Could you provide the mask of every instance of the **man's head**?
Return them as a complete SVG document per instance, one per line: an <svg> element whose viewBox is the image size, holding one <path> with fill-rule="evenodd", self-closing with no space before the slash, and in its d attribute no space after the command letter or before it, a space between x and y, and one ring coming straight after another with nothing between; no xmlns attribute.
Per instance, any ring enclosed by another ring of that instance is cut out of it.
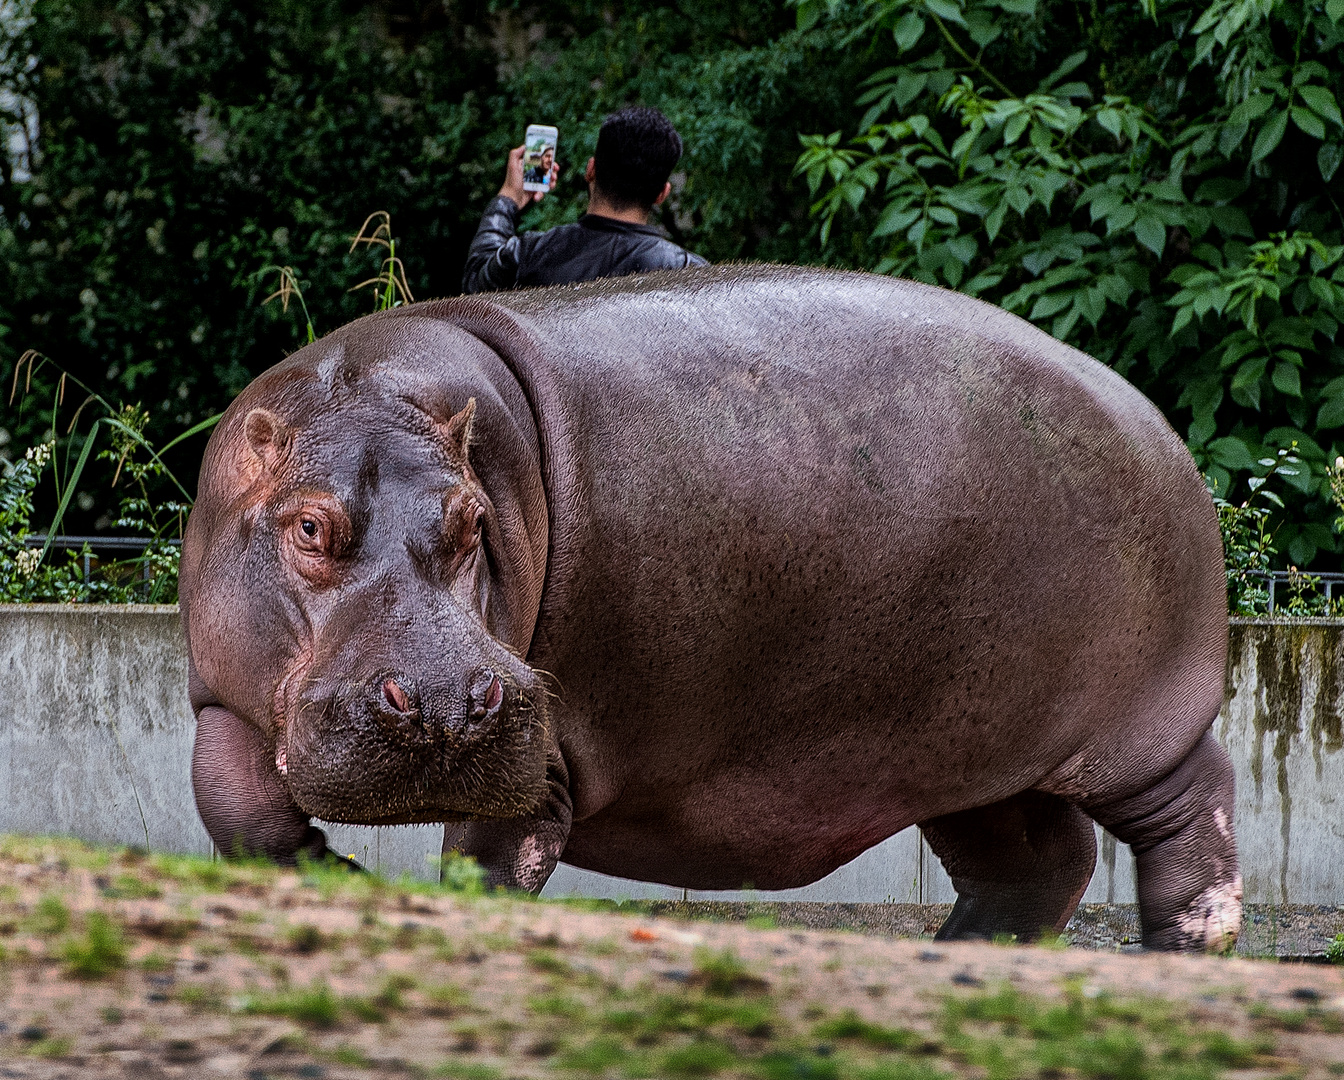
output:
<svg viewBox="0 0 1344 1080"><path fill-rule="evenodd" d="M607 117L600 130L590 177L603 201L619 209L648 211L665 197L668 179L683 151L682 140L669 120L658 109L629 106Z"/></svg>

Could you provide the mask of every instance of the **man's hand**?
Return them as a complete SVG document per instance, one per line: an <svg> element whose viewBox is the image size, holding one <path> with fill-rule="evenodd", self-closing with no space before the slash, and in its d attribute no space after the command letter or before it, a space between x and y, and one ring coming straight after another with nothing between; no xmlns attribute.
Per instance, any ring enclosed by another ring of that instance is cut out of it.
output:
<svg viewBox="0 0 1344 1080"><path fill-rule="evenodd" d="M523 161L525 146L519 146L510 151L506 171L506 178L498 194L510 199L521 209L526 209L535 202L540 202L547 192L523 190L524 174ZM550 185L553 190L559 175L559 164L553 164L550 175Z"/></svg>

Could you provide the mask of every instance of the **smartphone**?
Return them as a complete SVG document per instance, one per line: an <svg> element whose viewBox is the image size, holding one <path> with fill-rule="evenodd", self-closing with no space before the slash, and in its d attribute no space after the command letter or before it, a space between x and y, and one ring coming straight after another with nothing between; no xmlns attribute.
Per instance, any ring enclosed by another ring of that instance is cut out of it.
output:
<svg viewBox="0 0 1344 1080"><path fill-rule="evenodd" d="M548 192L558 139L558 131L555 127L540 125L530 125L526 129L523 160L524 176L523 190L531 192Z"/></svg>

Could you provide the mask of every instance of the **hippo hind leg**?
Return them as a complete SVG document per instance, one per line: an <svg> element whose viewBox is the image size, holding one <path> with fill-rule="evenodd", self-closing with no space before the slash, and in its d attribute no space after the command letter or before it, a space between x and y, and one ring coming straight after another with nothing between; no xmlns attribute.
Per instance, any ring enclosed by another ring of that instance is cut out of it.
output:
<svg viewBox="0 0 1344 1080"><path fill-rule="evenodd" d="M992 804L939 817L920 824L924 837L947 871L959 896L953 910L935 937L939 940L982 939L1011 935L1024 942L1062 931L1088 884L1095 866L1096 846L1093 824L1078 808L1061 797L1037 791L1027 791Z"/></svg>
<svg viewBox="0 0 1344 1080"><path fill-rule="evenodd" d="M1189 951L1222 951L1234 945L1241 926L1242 884L1232 824L1234 781L1230 758L1208 732L1175 769L1144 790L1121 799L1087 806L1090 814L1119 839L1132 847L1135 856L1143 946L1154 949Z"/></svg>

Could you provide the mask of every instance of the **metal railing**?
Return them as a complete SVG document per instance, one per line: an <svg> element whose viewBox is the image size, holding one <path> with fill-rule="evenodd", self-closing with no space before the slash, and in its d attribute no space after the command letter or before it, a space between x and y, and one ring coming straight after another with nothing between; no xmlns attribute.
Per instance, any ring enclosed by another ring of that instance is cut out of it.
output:
<svg viewBox="0 0 1344 1080"><path fill-rule="evenodd" d="M85 552L82 559L83 578L86 583L91 580L92 564L98 551L143 553L145 549L156 542L165 543L171 546L180 546L181 541L177 539L158 541L150 537L84 536L58 535L51 539L50 549L82 551L86 546L91 550ZM47 545L47 537L44 533L25 537L25 547L39 549ZM149 567L146 563L144 570L144 580L149 580Z"/></svg>
<svg viewBox="0 0 1344 1080"><path fill-rule="evenodd" d="M1268 614L1274 614L1276 606L1276 594L1280 586L1301 582L1304 586L1310 581L1324 589L1324 596L1327 606L1333 601L1334 593L1338 588L1341 594L1344 599L1344 573L1315 573L1300 571L1272 571L1255 573L1250 575L1267 581L1268 595Z"/></svg>

